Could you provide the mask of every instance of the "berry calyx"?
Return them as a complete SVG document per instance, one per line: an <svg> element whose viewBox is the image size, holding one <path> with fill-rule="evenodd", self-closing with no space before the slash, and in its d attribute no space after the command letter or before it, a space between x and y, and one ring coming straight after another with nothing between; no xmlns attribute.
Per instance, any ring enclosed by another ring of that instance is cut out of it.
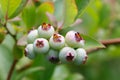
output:
<svg viewBox="0 0 120 80"><path fill-rule="evenodd" d="M60 50L59 57L60 61L63 63L69 63L73 62L76 57L76 53L74 49L70 47L64 47L64 48Z"/></svg>
<svg viewBox="0 0 120 80"><path fill-rule="evenodd" d="M75 39L78 43L79 42L84 39L81 38L83 37L81 37L79 32L76 32L75 35Z"/></svg>
<svg viewBox="0 0 120 80"><path fill-rule="evenodd" d="M68 52L66 56L66 60L69 62L71 62L73 60L74 56L71 52Z"/></svg>
<svg viewBox="0 0 120 80"><path fill-rule="evenodd" d="M65 46L65 40L63 36L59 34L55 33L54 35L53 33L53 37L52 35L49 41L50 46L54 49L60 50L61 49Z"/></svg>
<svg viewBox="0 0 120 80"><path fill-rule="evenodd" d="M49 44L47 40L43 38L39 38L35 40L33 44L34 48L33 46L35 52L39 54L43 54L47 52L48 52L49 48Z"/></svg>
<svg viewBox="0 0 120 80"><path fill-rule="evenodd" d="M33 44L28 44L25 49L25 53L24 51L25 56L29 58L30 59L36 58L35 57L35 53L33 49Z"/></svg>
<svg viewBox="0 0 120 80"><path fill-rule="evenodd" d="M84 41L79 32L71 31L67 32L67 33L65 37L66 42L68 46L75 48L83 47L84 45Z"/></svg>
<svg viewBox="0 0 120 80"><path fill-rule="evenodd" d="M36 38L37 40L38 36L38 30L32 30L28 33L27 38L27 42L29 43L33 43Z"/></svg>
<svg viewBox="0 0 120 80"><path fill-rule="evenodd" d="M55 32L53 26L52 26L49 24L43 23L38 29L38 34L40 38L42 38L49 39L54 33Z"/></svg>
<svg viewBox="0 0 120 80"><path fill-rule="evenodd" d="M43 23L42 25L42 29L47 31L48 30L52 27L51 26L50 24Z"/></svg>

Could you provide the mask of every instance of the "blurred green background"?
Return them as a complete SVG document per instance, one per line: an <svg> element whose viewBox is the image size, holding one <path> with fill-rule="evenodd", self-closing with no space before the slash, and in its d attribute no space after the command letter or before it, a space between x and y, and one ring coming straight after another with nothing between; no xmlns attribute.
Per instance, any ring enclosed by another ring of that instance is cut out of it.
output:
<svg viewBox="0 0 120 80"><path fill-rule="evenodd" d="M86 64L78 66L73 65L61 64L52 64L46 60L44 56L37 56L35 59L31 60L27 58L22 54L23 52L24 47L19 48L22 50L17 54L17 57L20 53L22 57L19 58L18 62L15 67L11 80L120 80L120 44L116 44L118 45L110 45L106 47L108 48L97 50L99 51L92 52L88 55L88 59ZM47 17L45 13L48 12L54 15L59 22L65 18L64 24L64 28L72 24L74 20L77 13L77 9L75 5L75 0L29 0L26 5L25 0L15 0L17 3L11 2L11 4L15 3L14 4L13 6L7 6L9 7L8 14L9 12L8 18L9 16L8 24L9 28L12 33L17 35L17 37L18 41L20 37L26 35L29 30L33 28L36 28L44 22L49 23L51 23ZM89 2L84 4L87 4L87 7L82 9L85 9L75 18L80 18L82 21L82 23L71 29L73 29L87 35L88 35L97 40L103 40L107 39L120 38L120 0L85 0ZM13 54L13 49L15 42L13 38L8 34L6 36L5 32L5 28L0 24L0 80L6 80L9 70L16 55ZM4 16L5 18L6 7L3 7L7 5L6 2L10 0L5 1L0 0L0 19L1 23L5 22ZM76 0L77 4L79 4L79 0ZM21 6L25 5L26 6L22 7ZM18 6L17 8L14 6ZM21 10L20 7L22 8Z"/></svg>

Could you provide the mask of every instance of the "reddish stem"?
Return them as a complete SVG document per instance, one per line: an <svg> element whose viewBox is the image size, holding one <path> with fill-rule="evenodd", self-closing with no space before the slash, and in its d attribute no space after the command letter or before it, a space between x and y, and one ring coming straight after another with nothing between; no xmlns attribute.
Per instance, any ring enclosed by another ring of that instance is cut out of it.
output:
<svg viewBox="0 0 120 80"><path fill-rule="evenodd" d="M13 62L9 72L7 78L7 80L10 80L13 72L16 64L18 60L15 59Z"/></svg>
<svg viewBox="0 0 120 80"><path fill-rule="evenodd" d="M114 39L102 40L100 42L107 47L107 46L115 44L120 44L120 38L118 38ZM100 49L104 49L102 48L98 48L97 46L96 48L92 48L87 50L87 52L88 54L94 51L96 51Z"/></svg>

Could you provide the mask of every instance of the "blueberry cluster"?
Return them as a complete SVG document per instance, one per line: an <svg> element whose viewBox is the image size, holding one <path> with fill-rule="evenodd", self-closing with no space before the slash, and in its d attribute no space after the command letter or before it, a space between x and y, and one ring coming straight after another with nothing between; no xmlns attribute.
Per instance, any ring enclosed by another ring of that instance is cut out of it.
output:
<svg viewBox="0 0 120 80"><path fill-rule="evenodd" d="M79 32L71 31L67 32L65 36L65 37L60 34L56 32L55 31L54 27L49 24L44 23L40 26L39 26L37 30L34 30L30 31L28 35L27 36L27 41L28 43L25 49L25 56L31 59L36 58L34 57L38 55L39 54L43 54L47 55L47 58L50 62L55 63L60 63L58 62L65 63L72 63L77 65L84 64L86 62L87 58L88 57L84 48L81 48L84 46L84 42L85 42L83 38L81 37Z"/></svg>

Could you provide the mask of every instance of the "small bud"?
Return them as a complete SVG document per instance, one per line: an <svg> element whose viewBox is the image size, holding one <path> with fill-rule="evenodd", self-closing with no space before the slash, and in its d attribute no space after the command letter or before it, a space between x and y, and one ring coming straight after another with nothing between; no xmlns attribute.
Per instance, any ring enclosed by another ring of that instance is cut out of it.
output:
<svg viewBox="0 0 120 80"><path fill-rule="evenodd" d="M84 40L83 39L78 32L73 31L69 31L69 33L68 31L65 37L66 42L68 45L69 46L75 48L83 47L84 45Z"/></svg>
<svg viewBox="0 0 120 80"><path fill-rule="evenodd" d="M77 56L76 57L74 61L74 62L76 65L85 64L88 57L86 53L85 49L81 48L78 48L76 51Z"/></svg>
<svg viewBox="0 0 120 80"><path fill-rule="evenodd" d="M24 51L25 56L29 58L30 59L36 58L35 57L35 53L33 49L33 44L28 44L25 49L25 53Z"/></svg>
<svg viewBox="0 0 120 80"><path fill-rule="evenodd" d="M49 39L54 33L55 32L53 26L52 26L49 24L43 23L38 29L38 34L40 38L42 38Z"/></svg>
<svg viewBox="0 0 120 80"><path fill-rule="evenodd" d="M53 34L53 37L52 35L49 41L50 45L53 49L55 49L59 50L65 46L65 40L63 36L59 34Z"/></svg>
<svg viewBox="0 0 120 80"><path fill-rule="evenodd" d="M35 52L39 54L43 54L47 52L48 52L49 48L49 44L47 40L43 38L39 38L35 40L33 44L34 48L33 46Z"/></svg>
<svg viewBox="0 0 120 80"><path fill-rule="evenodd" d="M48 53L48 60L52 63L58 63L59 61L59 55L58 57L59 53L58 55L59 52L57 50L51 49L50 49Z"/></svg>
<svg viewBox="0 0 120 80"><path fill-rule="evenodd" d="M29 43L33 43L35 39L39 38L38 37L38 31L36 30L31 30L27 36L27 42Z"/></svg>
<svg viewBox="0 0 120 80"><path fill-rule="evenodd" d="M70 47L64 47L64 48L60 50L59 57L60 61L63 63L69 63L73 62L76 57L76 53L74 49Z"/></svg>

